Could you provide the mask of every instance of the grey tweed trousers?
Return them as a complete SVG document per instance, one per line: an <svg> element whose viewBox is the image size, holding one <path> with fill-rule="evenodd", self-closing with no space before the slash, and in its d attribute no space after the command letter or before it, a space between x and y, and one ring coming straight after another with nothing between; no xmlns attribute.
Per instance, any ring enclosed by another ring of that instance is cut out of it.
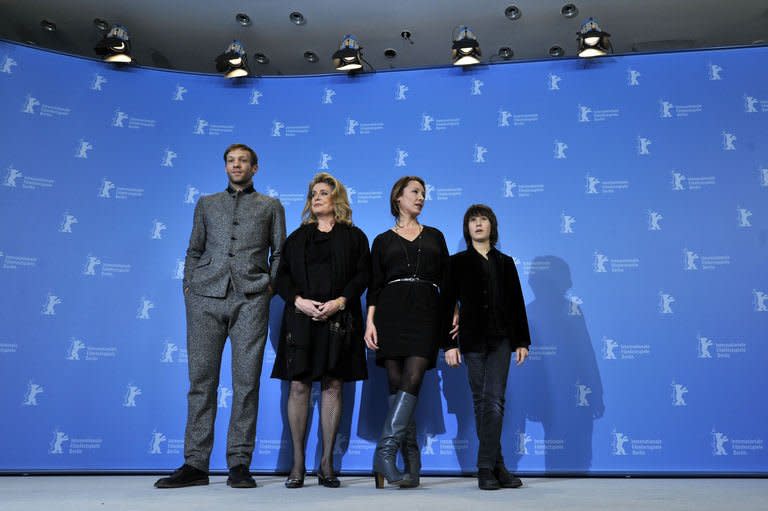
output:
<svg viewBox="0 0 768 511"><path fill-rule="evenodd" d="M271 296L268 292L245 296L230 285L225 298L200 296L188 291L185 297L187 324L187 340L189 379L188 406L184 451L185 463L204 471L208 471L214 436L214 425L217 408L217 394L223 349L228 336L230 340L232 357L232 404L227 439L226 459L229 468L242 464L250 467L255 440L260 378L268 324L269 306Z"/></svg>

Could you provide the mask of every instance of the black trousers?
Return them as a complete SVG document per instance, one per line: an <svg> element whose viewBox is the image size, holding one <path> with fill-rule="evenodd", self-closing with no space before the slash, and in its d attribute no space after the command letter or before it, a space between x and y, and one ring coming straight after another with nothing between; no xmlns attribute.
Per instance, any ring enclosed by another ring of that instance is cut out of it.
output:
<svg viewBox="0 0 768 511"><path fill-rule="evenodd" d="M491 469L499 462L503 463L500 443L505 402L505 393L511 358L511 345L508 339L504 339L495 346L488 346L485 352L479 353L468 352L463 354L467 366L469 383L472 391L477 434L479 442L477 462L477 467Z"/></svg>

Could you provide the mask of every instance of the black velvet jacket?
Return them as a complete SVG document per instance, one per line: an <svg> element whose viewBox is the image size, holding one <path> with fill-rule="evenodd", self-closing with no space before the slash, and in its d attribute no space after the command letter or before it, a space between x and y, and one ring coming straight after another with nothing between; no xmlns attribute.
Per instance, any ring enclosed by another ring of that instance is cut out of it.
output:
<svg viewBox="0 0 768 511"><path fill-rule="evenodd" d="M487 284L483 278L483 257L471 246L466 250L451 256L449 281L446 292L451 301L459 304L459 333L458 342L452 339L449 347L460 347L462 352L485 352L486 328L488 321L488 311L482 307L484 303L483 294L487 289ZM524 300L518 274L513 259L494 248L488 254L488 258L494 258L499 272L502 315L501 319L504 325L506 337L510 340L512 350L522 346L528 348L531 343Z"/></svg>

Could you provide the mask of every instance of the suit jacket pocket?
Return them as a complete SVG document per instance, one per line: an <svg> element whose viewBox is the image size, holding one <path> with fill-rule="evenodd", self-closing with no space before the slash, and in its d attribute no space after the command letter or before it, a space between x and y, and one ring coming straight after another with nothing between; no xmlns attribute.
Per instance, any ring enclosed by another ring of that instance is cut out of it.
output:
<svg viewBox="0 0 768 511"><path fill-rule="evenodd" d="M199 268L207 266L212 263L212 257L208 256L209 257L202 258L200 259L195 267L196 269Z"/></svg>

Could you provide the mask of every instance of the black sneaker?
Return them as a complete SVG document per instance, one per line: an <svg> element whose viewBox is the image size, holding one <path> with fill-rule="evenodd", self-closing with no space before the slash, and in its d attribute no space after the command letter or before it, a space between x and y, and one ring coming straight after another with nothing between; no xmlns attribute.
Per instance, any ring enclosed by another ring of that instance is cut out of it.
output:
<svg viewBox="0 0 768 511"><path fill-rule="evenodd" d="M185 463L168 477L161 478L155 482L154 487L161 489L177 488L204 485L209 485L209 478L207 472L196 468Z"/></svg>
<svg viewBox="0 0 768 511"><path fill-rule="evenodd" d="M502 465L498 465L494 468L493 473L502 488L518 488L522 486L522 481L517 477L510 473L503 464Z"/></svg>
<svg viewBox="0 0 768 511"><path fill-rule="evenodd" d="M257 485L250 473L249 468L243 464L232 467L229 470L229 476L227 480L227 485L233 488L255 488Z"/></svg>
<svg viewBox="0 0 768 511"><path fill-rule="evenodd" d="M478 481L478 487L483 490L497 490L501 488L500 484L496 477L491 469L484 468L480 468L477 475Z"/></svg>

